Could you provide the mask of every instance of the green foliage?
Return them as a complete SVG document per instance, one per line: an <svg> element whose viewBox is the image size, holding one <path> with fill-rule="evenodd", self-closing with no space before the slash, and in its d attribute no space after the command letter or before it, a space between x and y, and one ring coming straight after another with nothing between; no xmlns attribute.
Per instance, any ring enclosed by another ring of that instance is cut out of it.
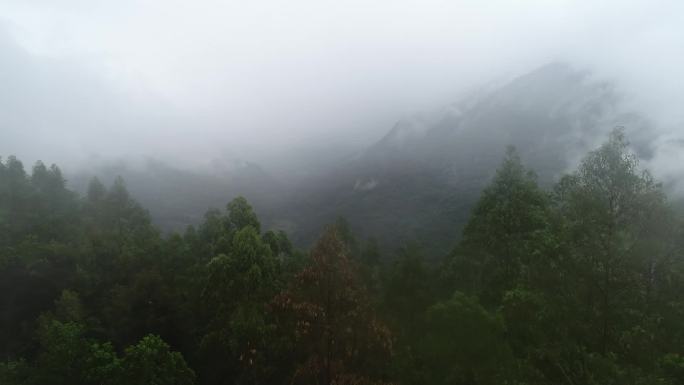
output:
<svg viewBox="0 0 684 385"><path fill-rule="evenodd" d="M521 352L528 353L526 349L542 346L545 337L544 330L549 321L546 317L547 306L541 293L522 288L516 288L505 293L502 302L500 309L500 313L507 327L508 339L517 352Z"/></svg>
<svg viewBox="0 0 684 385"><path fill-rule="evenodd" d="M400 336L414 342L418 335L421 335L425 327L424 320L425 311L432 303L434 296L432 292L430 272L416 244L409 244L400 248L398 258L390 269L385 279L383 304L394 322L394 326Z"/></svg>
<svg viewBox="0 0 684 385"><path fill-rule="evenodd" d="M222 254L212 259L207 266L208 272L202 294L203 306L208 322L201 344L206 363L211 366L217 377L231 376L238 382L252 382L269 375L267 350L274 328L267 316L265 303L274 296L279 286L281 269L279 261L272 255L270 247L264 243L255 228L249 225L237 231L233 238L230 255Z"/></svg>
<svg viewBox="0 0 684 385"><path fill-rule="evenodd" d="M244 197L238 197L234 199L227 205L229 226L238 231L248 226L250 226L255 229L258 234L260 231L260 224L258 219L251 206Z"/></svg>
<svg viewBox="0 0 684 385"><path fill-rule="evenodd" d="M139 343L126 349L122 364L124 374L121 383L134 384L165 385L191 385L195 383L195 373L190 369L180 353L171 351L168 345L159 336L153 335L147 335Z"/></svg>
<svg viewBox="0 0 684 385"><path fill-rule="evenodd" d="M639 164L621 130L612 132L607 142L584 158L576 171L561 178L551 192L542 190L513 149L509 149L493 180L483 191L456 247L440 264L424 258L428 251L449 246L428 244L429 238L403 244L389 261L377 241L356 236L352 230L365 227L339 218L308 253L296 250L283 231L264 231L252 207L242 196L231 201L224 210L208 210L202 222L180 234L160 234L147 213L130 195L120 177L108 188L93 178L83 199L67 189L60 168L37 162L28 174L14 156L0 162L0 378L2 385L70 384L336 384L583 384L684 385L684 263L684 226L668 202L662 187Z"/></svg>
<svg viewBox="0 0 684 385"><path fill-rule="evenodd" d="M31 369L24 359L17 361L12 361L0 362L0 383L7 385L20 385L29 384L32 375L31 373Z"/></svg>
<svg viewBox="0 0 684 385"><path fill-rule="evenodd" d="M562 235L567 248L563 266L573 271L575 279L572 287L563 288L577 297L578 307L574 310L581 315L587 346L604 353L618 349L619 330L627 330L628 325L641 322L651 314L653 301L658 301L661 270L669 263L671 248L671 236L666 224L670 221L661 188L647 172L639 172L637 157L628 151L628 145L621 130L615 130L611 134L609 141L588 155L582 162L577 172L562 179L556 190L557 208L565 220ZM591 297L591 302L582 300Z"/></svg>
<svg viewBox="0 0 684 385"><path fill-rule="evenodd" d="M41 323L38 333L41 348L41 352L37 359L38 372L35 376L38 383L62 384L118 384L117 380L121 373L121 364L115 353L111 344L101 344L85 338L83 325L73 322L61 322L46 316Z"/></svg>
<svg viewBox="0 0 684 385"><path fill-rule="evenodd" d="M37 334L41 345L41 350L35 362L36 370L24 375L26 383L75 384L109 384L113 385L124 384L180 384L187 385L195 383L195 374L188 366L180 353L170 351L169 346L157 335L147 335L138 344L126 348L124 358L119 358L111 343L101 343L86 337L84 325L74 322L61 322L48 315L42 318ZM3 374L17 378L27 371L16 363L5 366Z"/></svg>
<svg viewBox="0 0 684 385"><path fill-rule="evenodd" d="M460 292L456 292L451 299L433 305L427 312L426 336L421 346L429 368L428 382L434 384L499 384L505 379L510 361L510 352L504 338L504 324L498 317L486 311L474 297L470 297Z"/></svg>
<svg viewBox="0 0 684 385"><path fill-rule="evenodd" d="M457 283L449 286L481 296L487 304L499 303L504 292L519 283L531 284L539 272L548 266L554 246L554 238L551 229L551 217L547 195L537 186L535 174L524 168L514 148L508 148L505 158L490 185L484 189L463 232L463 239L451 258L448 267L454 275L447 278Z"/></svg>
<svg viewBox="0 0 684 385"><path fill-rule="evenodd" d="M283 258L292 255L294 249L292 244L287 237L284 231L281 230L276 232L269 229L263 236L263 240L270 248L273 255L279 257Z"/></svg>
<svg viewBox="0 0 684 385"><path fill-rule="evenodd" d="M66 289L62 291L60 297L55 302L55 319L64 322L82 322L85 318L85 309L84 309L78 293L71 290Z"/></svg>

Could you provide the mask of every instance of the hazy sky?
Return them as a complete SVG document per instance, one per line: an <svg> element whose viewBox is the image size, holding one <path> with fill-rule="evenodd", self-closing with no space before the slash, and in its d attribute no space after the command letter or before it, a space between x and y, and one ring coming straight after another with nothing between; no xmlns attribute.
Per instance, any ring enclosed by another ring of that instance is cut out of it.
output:
<svg viewBox="0 0 684 385"><path fill-rule="evenodd" d="M397 119L421 110L434 108L456 101L465 90L490 81L520 74L553 60L563 60L594 71L599 77L616 80L633 104L648 112L669 135L678 135L677 126L684 118L684 1L473 1L397 0L359 1L295 0L282 1L140 0L1 0L0 5L0 155L15 154L31 163L36 158L68 164L95 156L110 157L150 155L182 163L202 163L221 154L256 160L268 153L274 154L308 143L367 143L385 133Z"/></svg>

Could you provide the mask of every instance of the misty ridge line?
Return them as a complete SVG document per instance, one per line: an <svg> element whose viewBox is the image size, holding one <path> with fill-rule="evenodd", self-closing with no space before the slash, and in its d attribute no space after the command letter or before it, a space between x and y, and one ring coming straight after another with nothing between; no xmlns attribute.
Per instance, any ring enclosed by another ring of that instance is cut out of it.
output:
<svg viewBox="0 0 684 385"><path fill-rule="evenodd" d="M659 153L663 145L659 132L649 120L627 109L612 83L597 80L587 71L578 71L566 64L555 62L512 80L476 93L434 112L417 114L401 120L376 142L359 151L287 152L281 155L279 172L270 171L269 166L233 158L211 160L209 167L180 168L176 164L153 159L92 162L89 169L67 174L68 184L83 194L94 175L109 184L119 176L123 177L131 193L150 212L155 223L165 231L180 231L201 221L208 207L223 207L226 201L238 196L247 196L267 228L287 231L296 245L308 245L314 240L322 226L340 216L347 218L355 231L377 238L382 246L421 238L437 240L431 254L440 255L453 243L453 229L460 229L466 221L469 210L495 171L506 147L511 145L517 148L523 162L538 173L541 186L549 186L575 167L584 155L601 144L613 128L622 126L643 164L665 183L669 191L677 196L681 180L660 172L657 166L668 158ZM403 220L407 215L415 219L411 224ZM394 225L395 233L385 230Z"/></svg>
<svg viewBox="0 0 684 385"><path fill-rule="evenodd" d="M675 153L683 119L677 101L682 97L677 82L662 79L677 79L681 31L680 4L667 1L657 8L644 1L629 2L521 4L474 5L407 1L356 8L360 4L346 4L332 10L304 1L290 8L268 2L268 11L256 5L243 8L221 4L187 9L176 3L163 4L168 19L156 20L158 3L139 8L130 4L86 6L80 2L46 4L9 0L0 5L0 47L3 57L0 67L5 92L0 93L2 120L1 154L15 153L27 162L48 158L73 171L92 162L151 157L188 169L210 168L211 159L248 159L275 174L299 172L307 164L306 159L284 168L279 166L298 152L335 152L334 163L364 149L408 111L425 111L461 98L464 92L498 77L509 80L549 61L560 60L590 71L596 79L606 79L618 86L629 108L652 120L660 136L661 153ZM680 171L667 156L652 167L678 180ZM309 8L321 18L302 18L301 7ZM127 24L125 33L117 28Z"/></svg>
<svg viewBox="0 0 684 385"><path fill-rule="evenodd" d="M285 152L276 160L267 161L260 165L257 157L237 157L229 154L219 157L206 157L204 165L173 165L180 170L197 172L221 177L226 176L241 168L260 167L277 177L278 172L272 172L271 168L278 170L292 158L299 163L283 172L297 174L295 167L306 167L303 163L317 157L323 164L337 166L341 163L351 162L374 150L381 143L394 140L399 145L411 144L408 139L418 139L440 122L474 108L476 104L497 98L497 91L525 77L521 76L505 82L497 81L482 87L477 87L459 101L428 112L418 112L400 120L377 139L373 139L349 149L345 148L339 149L339 144L324 144L306 147L306 145L297 150ZM622 97L615 93L613 84L594 79L588 70L578 71L563 62L554 62L541 67L536 71L557 67L569 72L578 84L573 84L571 88L587 84L591 87L609 90L600 97L605 97L604 103L611 105L602 107L614 109L614 114L631 115L641 125L648 123L646 118L620 104ZM109 169L128 168L139 171L149 167L160 167L167 162L160 158L146 155L127 158L92 156L87 162L91 168ZM548 100L558 102L558 106L550 106L541 101L540 95L536 95L527 102L529 106L538 103L552 115L555 108L562 108L563 100L559 100L558 95L551 96ZM587 144L585 149L597 146L605 136L606 130L583 140ZM644 161L654 156L652 147L653 143L648 143L639 148ZM82 167L75 167L72 174L92 171ZM655 131L652 126L645 129ZM638 133L635 137L646 136ZM323 159L330 156L333 160ZM525 95L521 95L521 99L526 99ZM506 100L494 102L506 103ZM636 128L629 131L637 132ZM306 161L298 158L305 157Z"/></svg>

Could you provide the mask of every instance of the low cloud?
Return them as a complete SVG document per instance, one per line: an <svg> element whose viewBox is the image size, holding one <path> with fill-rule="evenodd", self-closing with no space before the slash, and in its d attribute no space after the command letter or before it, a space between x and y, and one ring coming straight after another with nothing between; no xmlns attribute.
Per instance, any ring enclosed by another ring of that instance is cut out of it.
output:
<svg viewBox="0 0 684 385"><path fill-rule="evenodd" d="M71 164L102 158L152 156L183 165L209 164L211 158L232 157L258 161L283 157L294 148L336 145L359 148L379 138L399 119L420 110L438 107L455 101L476 86L518 75L551 61L561 60L591 71L597 79L614 81L627 107L647 116L661 135L660 151L650 164L668 175L677 175L684 110L680 106L684 96L684 5L680 2L617 1L597 2L583 1L382 1L378 2L278 1L233 2L211 1L125 1L117 2L8 0L0 5L0 154Z"/></svg>

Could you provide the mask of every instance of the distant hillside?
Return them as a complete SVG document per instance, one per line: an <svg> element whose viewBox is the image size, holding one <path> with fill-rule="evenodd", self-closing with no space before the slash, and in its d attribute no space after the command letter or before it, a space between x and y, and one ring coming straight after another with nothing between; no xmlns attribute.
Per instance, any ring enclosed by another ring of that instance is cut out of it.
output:
<svg viewBox="0 0 684 385"><path fill-rule="evenodd" d="M346 217L357 232L378 237L383 245L395 245L400 241L416 240L429 252L435 256L445 252L456 240L474 202L495 171L508 145L516 146L526 164L537 171L541 184L549 184L560 174L575 164L579 157L605 139L605 134L613 127L623 125L640 155L645 158L650 157L649 146L652 137L645 121L636 115L620 111L619 98L608 83L591 82L588 74L577 72L562 64L551 64L516 79L496 90L480 94L445 108L440 113L420 116L398 122L380 141L369 147L362 156L338 167L325 176L307 181L292 195L292 199L277 214L277 218L295 223L292 237L301 243L307 243L314 239L316 230L339 215Z"/></svg>
<svg viewBox="0 0 684 385"><path fill-rule="evenodd" d="M325 160L321 152L308 158L299 152L296 157L300 164L311 164L306 170L272 176L256 164L245 162L215 162L211 168L202 172L182 171L156 161L149 161L137 168L119 164L96 168L95 172L74 177L71 183L82 190L93 173L100 175L106 181L119 174L125 178L131 192L151 213L155 221L165 230L181 230L189 224L197 224L208 207L223 208L227 201L238 195L245 195L255 207L266 228L280 228L287 231L296 244L306 247L316 238L323 225L343 215L356 232L377 238L385 248L393 248L403 241L417 241L432 256L442 255L455 243L472 206L496 169L508 145L516 146L525 164L537 171L541 183L547 185L575 164L581 156L604 140L607 132L615 126L623 126L641 158L650 159L654 133L643 118L622 110L619 96L610 84L593 81L589 74L575 71L565 65L554 63L518 78L496 89L480 93L431 114L422 114L399 122L380 140L359 154L345 158L336 153L334 162Z"/></svg>
<svg viewBox="0 0 684 385"><path fill-rule="evenodd" d="M206 211L210 208L224 209L228 201L239 195L247 196L256 207L260 215L268 216L269 207L282 204L284 186L255 163L235 161L227 162L213 162L211 169L200 171L182 170L149 158L142 163L134 166L123 162L95 165L90 171L71 176L70 185L78 191L84 192L91 178L96 175L107 185L118 175L123 177L130 192L150 213L156 224L165 231L184 231L187 226L200 223Z"/></svg>

